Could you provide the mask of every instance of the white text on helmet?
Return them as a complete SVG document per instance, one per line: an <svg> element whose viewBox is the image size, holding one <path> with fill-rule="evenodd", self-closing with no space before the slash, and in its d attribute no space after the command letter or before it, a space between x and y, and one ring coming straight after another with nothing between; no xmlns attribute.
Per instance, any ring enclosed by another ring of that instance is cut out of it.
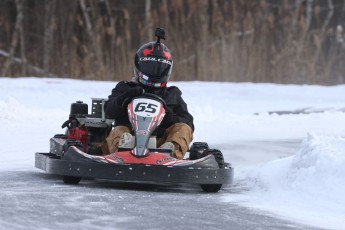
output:
<svg viewBox="0 0 345 230"><path fill-rule="evenodd" d="M142 57L138 60L141 61L152 61L164 63L171 65L172 65L172 62L161 58L158 58L158 59L154 57Z"/></svg>

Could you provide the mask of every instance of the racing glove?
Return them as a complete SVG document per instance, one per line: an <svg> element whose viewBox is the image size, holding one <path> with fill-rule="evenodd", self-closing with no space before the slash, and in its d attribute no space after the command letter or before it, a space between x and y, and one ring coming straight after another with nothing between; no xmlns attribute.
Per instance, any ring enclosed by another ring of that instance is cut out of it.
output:
<svg viewBox="0 0 345 230"><path fill-rule="evenodd" d="M137 87L131 88L129 89L121 95L119 99L120 99L122 106L122 107L126 107L131 100L135 97L143 95L145 91L144 89L138 86Z"/></svg>

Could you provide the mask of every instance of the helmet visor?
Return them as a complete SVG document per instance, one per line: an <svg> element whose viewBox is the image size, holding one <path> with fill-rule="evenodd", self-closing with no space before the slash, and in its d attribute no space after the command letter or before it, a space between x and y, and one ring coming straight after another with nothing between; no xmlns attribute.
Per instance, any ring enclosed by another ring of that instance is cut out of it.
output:
<svg viewBox="0 0 345 230"><path fill-rule="evenodd" d="M158 82L165 82L168 80L170 73L172 65L172 61L167 60L162 58L154 57L144 57L140 58L138 63L139 69L142 73L149 76L151 81Z"/></svg>
<svg viewBox="0 0 345 230"><path fill-rule="evenodd" d="M166 87L167 83L168 82L158 82L158 83L147 80L149 79L146 75L142 74L141 73L138 77L138 81L144 85L149 87L162 88Z"/></svg>

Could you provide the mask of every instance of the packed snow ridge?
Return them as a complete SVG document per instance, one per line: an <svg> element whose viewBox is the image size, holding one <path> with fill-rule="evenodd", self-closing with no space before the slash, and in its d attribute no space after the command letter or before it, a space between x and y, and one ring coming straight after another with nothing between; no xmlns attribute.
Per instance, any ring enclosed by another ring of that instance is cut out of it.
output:
<svg viewBox="0 0 345 230"><path fill-rule="evenodd" d="M341 229L345 224L344 214L345 210L345 138L333 136L321 136L313 134L308 134L308 136L304 139L298 152L294 155L290 157L275 160L265 164L258 168L240 176L239 180L247 187L248 192L243 196L227 197L227 200L237 200L242 202L249 206L267 210L282 216L287 216L302 222L330 229Z"/></svg>

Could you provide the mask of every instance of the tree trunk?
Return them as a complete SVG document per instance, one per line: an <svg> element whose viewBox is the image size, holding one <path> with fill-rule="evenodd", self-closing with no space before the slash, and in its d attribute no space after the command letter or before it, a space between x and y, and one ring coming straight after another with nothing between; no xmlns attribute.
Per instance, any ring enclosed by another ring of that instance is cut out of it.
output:
<svg viewBox="0 0 345 230"><path fill-rule="evenodd" d="M23 23L21 22L19 27L20 39L20 49L22 64L21 66L22 70L22 76L26 76L27 70L26 64L27 66L27 64L25 48L25 43L24 30ZM18 12L20 12L22 18L21 20L22 22L24 17L23 8L23 4L22 0L16 0L16 4Z"/></svg>
<svg viewBox="0 0 345 230"><path fill-rule="evenodd" d="M310 26L312 18L312 14L313 0L307 0L306 16L306 30L308 30Z"/></svg>
<svg viewBox="0 0 345 230"><path fill-rule="evenodd" d="M116 60L116 55L115 51L116 51L115 47L116 47L115 41L116 37L116 33L115 20L114 20L112 12L111 7L109 0L105 0L105 4L106 6L107 12L109 19L111 35L110 42L110 46L109 57L107 65L107 68L112 75L115 71L116 65L111 62L114 60Z"/></svg>
<svg viewBox="0 0 345 230"><path fill-rule="evenodd" d="M145 27L147 32L146 36L146 41L148 41L152 39L151 36L152 38L152 34L151 17L151 0L146 0L145 5L145 25L146 23Z"/></svg>
<svg viewBox="0 0 345 230"><path fill-rule="evenodd" d="M81 0L79 1L82 11L83 15L86 25L87 33L91 41L91 45L93 50L92 56L95 57L95 70L96 72L103 71L102 62L101 48L99 47L97 43L96 38L97 35L94 33L92 25L90 16L88 12L88 10L86 6L85 0Z"/></svg>
<svg viewBox="0 0 345 230"><path fill-rule="evenodd" d="M54 13L56 2L55 0L49 0L51 1L46 1L45 6L45 11L44 32L44 42L43 53L43 69L48 72L50 71L50 63L51 53L53 41L53 37L54 17Z"/></svg>
<svg viewBox="0 0 345 230"><path fill-rule="evenodd" d="M18 37L20 32L22 32L23 28L22 21L23 23L23 13L22 0L16 0L16 3L17 13L15 26L11 42L11 48L10 46L9 54L6 60L3 68L1 74L2 76L6 76L8 72L8 70L12 62L14 56L15 50L17 46L18 42ZM22 52L22 55L26 53ZM22 47L22 49L23 51L24 47ZM23 39L22 37L21 40Z"/></svg>

